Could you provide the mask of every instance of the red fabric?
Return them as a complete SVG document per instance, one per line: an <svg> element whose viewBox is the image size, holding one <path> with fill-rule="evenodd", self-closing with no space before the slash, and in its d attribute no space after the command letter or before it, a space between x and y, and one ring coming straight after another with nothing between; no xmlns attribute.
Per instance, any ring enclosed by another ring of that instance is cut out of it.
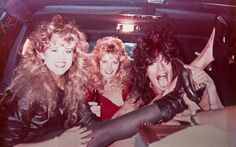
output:
<svg viewBox="0 0 236 147"><path fill-rule="evenodd" d="M111 102L108 98L105 97L100 94L99 93L98 101L101 105L101 120L107 120L111 119L114 114L118 111L120 107Z"/></svg>
<svg viewBox="0 0 236 147"><path fill-rule="evenodd" d="M98 102L99 105L101 105L101 117L100 115L101 120L110 120L115 113L120 109L120 107L113 103L107 98L102 95L96 91L95 91L91 93L90 94L88 97L88 101L93 101ZM122 94L123 100L125 101L127 96L127 92L124 90L123 89Z"/></svg>

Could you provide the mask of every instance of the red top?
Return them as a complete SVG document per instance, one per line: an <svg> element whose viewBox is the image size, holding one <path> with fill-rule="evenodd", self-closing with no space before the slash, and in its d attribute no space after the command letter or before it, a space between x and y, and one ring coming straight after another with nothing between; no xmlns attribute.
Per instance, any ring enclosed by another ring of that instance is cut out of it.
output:
<svg viewBox="0 0 236 147"><path fill-rule="evenodd" d="M114 114L120 109L120 106L118 106L111 101L109 99L97 92L93 92L93 94L88 97L89 101L94 101L98 103L100 106L101 104L101 117L100 115L101 120L107 120L111 119ZM124 101L125 101L127 97L127 94L124 89L122 92L122 97Z"/></svg>

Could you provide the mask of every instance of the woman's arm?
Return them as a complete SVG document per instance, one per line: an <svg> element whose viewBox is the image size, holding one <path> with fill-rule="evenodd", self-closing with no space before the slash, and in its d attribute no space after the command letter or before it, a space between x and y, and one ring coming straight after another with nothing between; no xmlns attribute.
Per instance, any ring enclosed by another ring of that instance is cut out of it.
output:
<svg viewBox="0 0 236 147"><path fill-rule="evenodd" d="M25 97L19 98L15 96L16 97L13 97L13 93L9 90L7 90L1 102L1 107L3 114L1 130L2 140L3 138L2 142L4 146L12 146L19 142L27 141L25 140L29 139L29 130L30 126L29 121L30 120L29 115L31 115L30 104L29 100Z"/></svg>
<svg viewBox="0 0 236 147"><path fill-rule="evenodd" d="M202 69L202 70L206 68L213 60L214 62L213 53L213 45L215 37L215 28L213 28L212 32L209 38L207 43L204 48L201 52L190 64L192 66L194 66Z"/></svg>
<svg viewBox="0 0 236 147"><path fill-rule="evenodd" d="M47 123L48 117L47 119L47 114L43 113L38 113L40 105L36 102L32 105L27 97L23 97L19 98L15 96L13 99L11 92L6 92L6 96L1 102L1 108L4 113L3 124L1 133L3 141L3 146L8 147L16 145L19 146L46 146L44 147L50 146L54 146L57 141L61 144L65 144L65 146L76 143L77 145L86 142L92 138L83 138L91 134L91 131L88 131L84 128L80 128L70 129L64 132L64 130L53 131L48 127L46 127L44 123ZM54 140L49 138L55 138L55 136L60 136ZM33 125L38 128L31 129ZM58 126L55 124L57 126L50 126L55 128ZM48 125L54 125L53 123Z"/></svg>
<svg viewBox="0 0 236 147"><path fill-rule="evenodd" d="M222 105L217 92L216 87L213 80L211 78L205 71L200 69L193 66L187 65L184 66L192 71L192 77L194 81L195 86L198 90L199 86L204 85L206 86L206 91L203 96L202 99L199 104L202 108L204 110L222 109L223 107L223 105Z"/></svg>

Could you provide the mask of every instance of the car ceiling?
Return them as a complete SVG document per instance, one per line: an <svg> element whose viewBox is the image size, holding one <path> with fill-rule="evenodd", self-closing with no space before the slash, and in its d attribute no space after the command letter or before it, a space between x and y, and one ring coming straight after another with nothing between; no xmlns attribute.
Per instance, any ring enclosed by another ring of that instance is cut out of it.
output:
<svg viewBox="0 0 236 147"><path fill-rule="evenodd" d="M220 15L224 17L229 24L232 32L236 32L236 1L230 0L159 0L161 3L154 2L150 3L150 1L158 1L156 0L80 0L37 0L39 1L31 0L2 0L0 4L5 11L26 26L24 29L29 33L40 21L46 20L50 20L53 15L57 14L61 14L76 22L81 29L87 34L89 42L94 42L99 38L109 35L114 35L119 37L126 42L136 42L140 36L149 32L154 29L158 25L167 29L170 33L181 41L182 41L183 46L191 40L197 41L200 40L200 44L204 45L212 30L216 16ZM125 22L131 22L139 25L141 31L129 33L123 33L116 30L116 24ZM195 47L199 49L204 47ZM191 50L186 52L193 52ZM189 60L192 60L192 56ZM189 48L188 46L184 48Z"/></svg>
<svg viewBox="0 0 236 147"><path fill-rule="evenodd" d="M23 23L29 23L33 22L37 23L38 20L51 18L52 15L57 14L62 14L67 15L77 22L80 27L90 33L96 34L97 33L100 35L104 33L119 33L114 30L116 24L125 21L131 21L140 25L141 29L140 33L148 32L158 24L167 27L177 35L208 36L213 25L213 21L216 15L222 15L233 27L236 23L236 5L233 1L225 0L164 0L164 2L160 4L156 3L149 3L145 0L37 0L39 1L31 0L3 0L1 3L8 13L15 17ZM154 16L157 19L153 19Z"/></svg>
<svg viewBox="0 0 236 147"><path fill-rule="evenodd" d="M5 11L18 20L27 27L26 29L28 33L41 21L46 20L50 20L53 15L57 14L61 14L72 20L74 20L79 27L87 34L89 42L94 42L99 38L110 35L117 36L125 42L131 42L135 43L140 36L149 32L154 29L158 25L165 28L174 36L179 40L185 50L188 62L195 58L194 51L190 49L193 41L200 42L195 45L197 50L202 49L213 28L215 18L219 15L223 16L230 25L231 32L236 32L236 7L236 3L231 0L161 0L163 3L150 3L146 0L37 0L39 1L31 0L2 0L1 3ZM139 25L141 31L129 33L123 33L116 30L116 24L125 22L131 22Z"/></svg>

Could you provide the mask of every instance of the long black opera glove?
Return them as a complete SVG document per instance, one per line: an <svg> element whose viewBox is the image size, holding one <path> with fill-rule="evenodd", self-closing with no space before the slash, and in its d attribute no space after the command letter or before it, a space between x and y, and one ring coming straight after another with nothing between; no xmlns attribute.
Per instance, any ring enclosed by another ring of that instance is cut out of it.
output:
<svg viewBox="0 0 236 147"><path fill-rule="evenodd" d="M129 113L122 116L109 121L105 121L97 123L88 127L89 130L90 128L93 132L92 137L93 139L89 142L88 147L105 147L114 142L115 141L127 138L133 136L136 132L137 134L138 127L143 123L155 123L161 121L161 120L166 121L170 120L176 113L181 112L185 109L187 108L187 107L178 92L174 91L165 96L159 100L156 101L152 104L139 109Z"/></svg>
<svg viewBox="0 0 236 147"><path fill-rule="evenodd" d="M187 106L182 98L185 89L190 93L191 99L195 101L199 96L195 95L200 92L195 92L191 86L192 86L189 75L189 71L183 68L183 66L180 61L180 63L175 63L180 66L181 66L179 70L179 80L177 81L177 85L175 89L160 99L156 101L152 104L139 109L115 119L108 121L104 121L87 127L93 131L92 137L93 139L89 142L88 147L103 147L107 146L115 141L123 139L130 137L136 133L137 133L138 127L143 123L154 123L162 121L167 121L173 118L177 113L181 112L187 108Z"/></svg>

